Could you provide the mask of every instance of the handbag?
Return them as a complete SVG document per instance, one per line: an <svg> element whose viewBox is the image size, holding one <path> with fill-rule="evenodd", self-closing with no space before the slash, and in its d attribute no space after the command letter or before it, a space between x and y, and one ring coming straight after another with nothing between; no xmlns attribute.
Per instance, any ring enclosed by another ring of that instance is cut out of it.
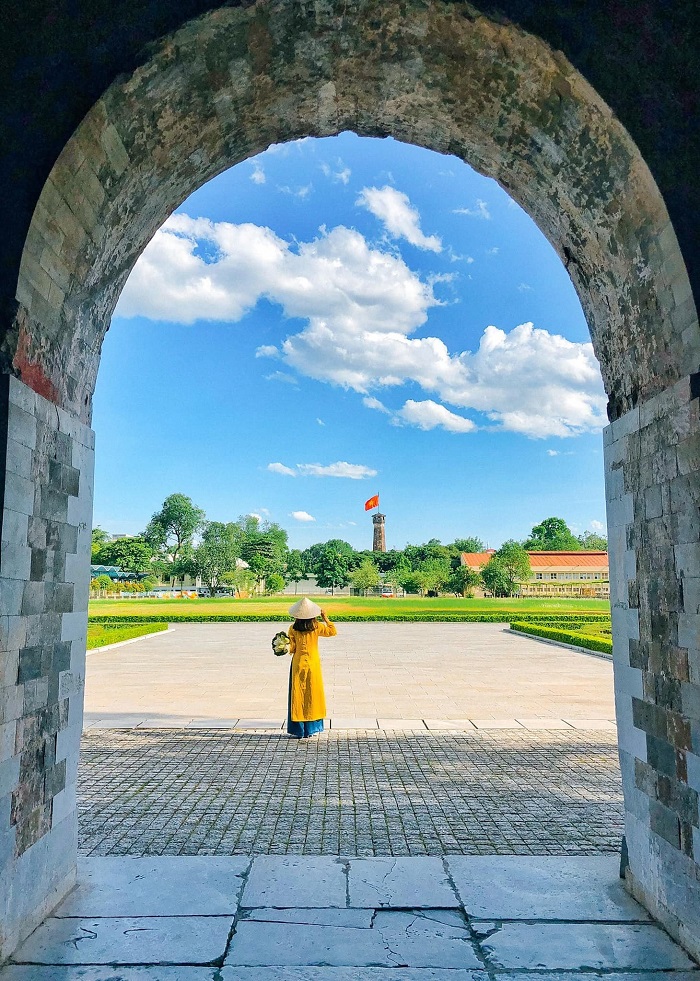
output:
<svg viewBox="0 0 700 981"><path fill-rule="evenodd" d="M290 639L285 631L280 631L276 633L272 639L272 651L275 656L282 656L288 654L290 650Z"/></svg>

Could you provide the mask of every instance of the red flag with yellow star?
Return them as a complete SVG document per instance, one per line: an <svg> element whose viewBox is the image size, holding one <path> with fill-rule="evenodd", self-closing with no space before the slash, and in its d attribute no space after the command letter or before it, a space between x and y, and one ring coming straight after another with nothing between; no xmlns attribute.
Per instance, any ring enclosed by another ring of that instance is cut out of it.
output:
<svg viewBox="0 0 700 981"><path fill-rule="evenodd" d="M377 494L366 501L364 506L365 512L379 507L379 495Z"/></svg>

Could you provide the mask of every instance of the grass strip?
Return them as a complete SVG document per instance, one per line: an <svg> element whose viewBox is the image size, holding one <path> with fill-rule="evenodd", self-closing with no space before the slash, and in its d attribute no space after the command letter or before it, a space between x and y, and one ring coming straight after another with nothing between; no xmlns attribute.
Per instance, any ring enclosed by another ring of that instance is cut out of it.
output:
<svg viewBox="0 0 700 981"><path fill-rule="evenodd" d="M110 622L97 624L93 623L88 623L87 642L87 649L94 649L127 640L167 630L169 624L160 622L136 623Z"/></svg>
<svg viewBox="0 0 700 981"><path fill-rule="evenodd" d="M291 619L287 613L270 612L258 614L141 614L130 616L126 614L100 615L90 615L89 624L145 623L282 622L290 623ZM394 613L336 613L331 617L334 622L465 622L508 623L512 617L512 610L490 613L444 612ZM588 624L608 624L609 614L583 613L579 615L573 614L552 615L524 614L517 621L552 626L576 626Z"/></svg>
<svg viewBox="0 0 700 981"><path fill-rule="evenodd" d="M518 620L510 623L510 628L516 631L550 640L558 641L597 652L612 654L612 640L600 635L596 635L589 632L560 629L554 627Z"/></svg>

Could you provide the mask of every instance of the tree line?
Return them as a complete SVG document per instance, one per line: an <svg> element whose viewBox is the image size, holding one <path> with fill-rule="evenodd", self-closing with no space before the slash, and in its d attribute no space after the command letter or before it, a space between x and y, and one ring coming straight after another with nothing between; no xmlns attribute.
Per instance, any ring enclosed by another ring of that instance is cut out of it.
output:
<svg viewBox="0 0 700 981"><path fill-rule="evenodd" d="M512 595L531 574L527 551L556 550L606 549L607 540L590 532L576 537L561 518L549 518L534 527L525 541L508 540L495 552L479 573L461 564L462 552L484 552L484 543L476 536L458 538L446 545L436 539L383 553L356 549L340 538L317 543L304 550L289 549L287 532L278 524L249 514L229 522L212 521L184 494L169 495L140 535L110 541L108 534L98 527L93 532L92 561L144 576L149 586L163 580L182 582L186 576L200 579L213 594L221 586L230 586L236 591L277 593L286 585L314 577L319 588L332 590L350 585L362 593L386 583L412 593L436 595L444 591L466 597L479 585L498 597Z"/></svg>

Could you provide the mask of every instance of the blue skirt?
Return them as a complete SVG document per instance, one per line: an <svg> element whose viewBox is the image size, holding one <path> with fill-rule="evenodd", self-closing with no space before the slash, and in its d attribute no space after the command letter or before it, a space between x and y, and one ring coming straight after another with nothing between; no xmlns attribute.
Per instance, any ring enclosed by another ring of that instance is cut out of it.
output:
<svg viewBox="0 0 700 981"><path fill-rule="evenodd" d="M288 696L287 733L297 738L306 738L324 731L324 719L297 722L292 720L291 715L292 670L290 666L290 672Z"/></svg>

